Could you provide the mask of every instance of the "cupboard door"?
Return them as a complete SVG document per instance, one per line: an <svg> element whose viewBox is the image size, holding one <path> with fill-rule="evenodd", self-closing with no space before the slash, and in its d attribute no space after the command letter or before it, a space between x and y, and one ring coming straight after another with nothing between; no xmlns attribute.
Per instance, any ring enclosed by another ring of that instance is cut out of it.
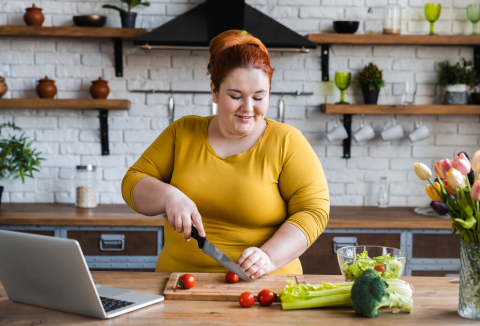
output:
<svg viewBox="0 0 480 326"><path fill-rule="evenodd" d="M341 275L337 257L333 250L334 245L333 240L334 237L356 237L357 239L358 245L364 245L385 246L395 248L400 248L400 234L390 234L374 233L368 234L358 233L323 233L311 247L300 257L304 274L335 275Z"/></svg>
<svg viewBox="0 0 480 326"><path fill-rule="evenodd" d="M33 234L47 236L54 236L54 230L8 230L11 231L26 233Z"/></svg>
<svg viewBox="0 0 480 326"><path fill-rule="evenodd" d="M461 239L459 234L454 235L452 238L450 234L414 234L412 236L412 258L460 258L460 249Z"/></svg>
<svg viewBox="0 0 480 326"><path fill-rule="evenodd" d="M452 274L457 275L461 272L459 271L412 271L412 276L432 277L444 277L448 274Z"/></svg>

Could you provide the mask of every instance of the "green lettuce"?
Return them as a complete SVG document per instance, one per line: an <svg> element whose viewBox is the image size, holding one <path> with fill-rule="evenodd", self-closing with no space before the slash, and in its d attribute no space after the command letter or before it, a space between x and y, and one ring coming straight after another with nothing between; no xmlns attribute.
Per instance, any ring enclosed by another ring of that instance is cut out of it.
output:
<svg viewBox="0 0 480 326"><path fill-rule="evenodd" d="M391 254L370 258L368 256L368 252L364 251L363 253L356 255L353 262L349 265L348 261L344 263L342 267L344 271L348 281L353 281L359 276L367 269L373 269L377 265L383 265L385 268L385 272L378 272L379 276L384 279L394 279L399 278L402 271L402 262L396 258L397 256L392 257Z"/></svg>

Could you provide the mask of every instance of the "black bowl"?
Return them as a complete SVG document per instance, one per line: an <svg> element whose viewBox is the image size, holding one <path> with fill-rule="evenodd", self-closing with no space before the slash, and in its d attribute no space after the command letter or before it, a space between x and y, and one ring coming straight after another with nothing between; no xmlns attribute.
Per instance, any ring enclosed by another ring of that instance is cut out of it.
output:
<svg viewBox="0 0 480 326"><path fill-rule="evenodd" d="M76 26L85 27L103 27L105 24L107 20L107 16L93 15L84 15L80 16L73 16L73 20Z"/></svg>
<svg viewBox="0 0 480 326"><path fill-rule="evenodd" d="M334 29L336 33L347 34L354 34L357 30L359 26L359 21L334 21L333 24Z"/></svg>

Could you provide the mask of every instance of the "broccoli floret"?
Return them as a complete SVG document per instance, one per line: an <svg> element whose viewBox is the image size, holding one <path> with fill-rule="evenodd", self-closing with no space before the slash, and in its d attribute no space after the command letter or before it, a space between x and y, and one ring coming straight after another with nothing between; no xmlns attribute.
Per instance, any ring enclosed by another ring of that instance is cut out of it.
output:
<svg viewBox="0 0 480 326"><path fill-rule="evenodd" d="M360 276L356 278L351 290L351 299L353 303L353 308L355 312L366 317L375 317L379 315L377 309L386 306L400 308L394 312L406 311L411 313L413 302L412 298L394 292L390 293L387 290L388 284L384 279L380 278L377 272L372 269L366 269Z"/></svg>

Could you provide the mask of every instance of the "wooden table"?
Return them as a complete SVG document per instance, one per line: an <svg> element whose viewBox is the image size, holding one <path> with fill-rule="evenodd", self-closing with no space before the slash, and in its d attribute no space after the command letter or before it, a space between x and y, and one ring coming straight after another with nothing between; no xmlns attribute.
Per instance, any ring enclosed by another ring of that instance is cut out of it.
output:
<svg viewBox="0 0 480 326"><path fill-rule="evenodd" d="M356 315L350 307L284 311L278 302L269 307L262 307L257 304L249 308L242 308L235 302L191 301L166 301L105 321L12 302L7 297L0 283L0 325L148 325L302 325L333 325L338 326L349 325L392 325L396 326L409 325L478 325L478 322L460 317L457 312L459 284L450 283L451 278L437 278L405 277L404 279L414 285L415 289L413 313L392 314L389 309L381 309L379 317L370 319ZM94 281L99 284L158 294L162 294L169 276L168 273L103 272L92 272ZM341 276L329 276L305 275L306 281L310 283L326 282L342 282Z"/></svg>

